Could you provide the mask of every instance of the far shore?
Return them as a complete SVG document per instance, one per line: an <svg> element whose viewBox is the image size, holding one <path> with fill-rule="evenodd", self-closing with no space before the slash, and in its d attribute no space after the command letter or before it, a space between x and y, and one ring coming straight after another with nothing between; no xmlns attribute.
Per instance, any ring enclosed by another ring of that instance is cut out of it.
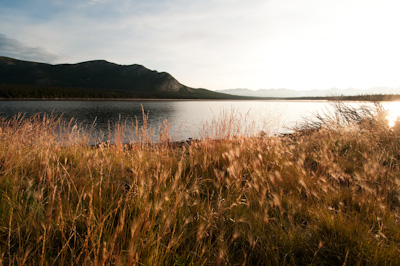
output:
<svg viewBox="0 0 400 266"><path fill-rule="evenodd" d="M357 98L355 96L345 97L318 97L312 98L308 97L302 98L254 98L232 99L193 99L171 98L0 98L0 101L166 101L164 102L171 101L301 101L305 102L320 101L334 101L357 102L386 102L399 101L400 99L394 98L369 99Z"/></svg>
<svg viewBox="0 0 400 266"><path fill-rule="evenodd" d="M326 99L310 99L288 98L259 98L227 99L193 99L171 98L130 98L0 98L0 101L330 101Z"/></svg>

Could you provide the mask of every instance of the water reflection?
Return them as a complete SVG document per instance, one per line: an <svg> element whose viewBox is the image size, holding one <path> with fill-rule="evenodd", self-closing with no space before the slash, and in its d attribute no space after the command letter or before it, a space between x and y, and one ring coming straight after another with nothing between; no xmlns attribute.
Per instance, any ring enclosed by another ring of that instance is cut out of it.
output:
<svg viewBox="0 0 400 266"><path fill-rule="evenodd" d="M394 126L398 120L400 115L400 102L392 102L388 103L384 103L382 104L383 108L387 111L387 119L390 127L394 127Z"/></svg>
<svg viewBox="0 0 400 266"><path fill-rule="evenodd" d="M289 132L297 124L319 112L327 112L333 108L331 102L321 101L0 101L0 115L9 117L19 113L24 113L27 117L40 113L52 114L56 116L63 116L64 122L74 118L77 123L89 127L95 122L94 135L107 138L114 135L114 125L119 122L123 122L130 129L126 132L125 141L132 139L132 131L137 122L139 126L143 125L142 109L149 114L148 124L154 131L155 136L159 135L159 126L164 120L168 120L170 133L172 140L183 140L201 137L205 125L214 126L216 121L230 123L233 116L237 127L244 133L256 133L262 131L272 134ZM388 102L381 105L387 109L389 114L388 119L392 126L400 113L400 102ZM349 103L354 106L361 103Z"/></svg>

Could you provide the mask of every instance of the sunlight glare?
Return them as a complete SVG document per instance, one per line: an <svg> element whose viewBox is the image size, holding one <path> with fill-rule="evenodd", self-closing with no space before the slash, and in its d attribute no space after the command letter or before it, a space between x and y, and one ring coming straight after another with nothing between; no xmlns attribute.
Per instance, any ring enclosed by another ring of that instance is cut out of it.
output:
<svg viewBox="0 0 400 266"><path fill-rule="evenodd" d="M396 123L400 116L400 102L391 102L391 103L383 107L387 110L387 118L389 126L390 127L394 127Z"/></svg>

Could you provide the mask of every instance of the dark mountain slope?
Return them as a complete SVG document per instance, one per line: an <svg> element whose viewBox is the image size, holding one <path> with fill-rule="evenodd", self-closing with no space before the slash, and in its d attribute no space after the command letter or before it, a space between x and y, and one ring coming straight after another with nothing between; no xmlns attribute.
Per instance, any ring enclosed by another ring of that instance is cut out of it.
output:
<svg viewBox="0 0 400 266"><path fill-rule="evenodd" d="M193 89L181 84L168 73L149 70L143 66L135 64L131 65L120 65L101 60L90 61L74 64L64 64L54 65L42 63L23 61L5 57L0 57L0 97L13 98L19 98L24 97L28 98L45 97L50 98L59 97L63 98L84 97L94 98L99 97L143 97L166 98L196 98L237 99L242 97L234 96L230 96L206 90Z"/></svg>

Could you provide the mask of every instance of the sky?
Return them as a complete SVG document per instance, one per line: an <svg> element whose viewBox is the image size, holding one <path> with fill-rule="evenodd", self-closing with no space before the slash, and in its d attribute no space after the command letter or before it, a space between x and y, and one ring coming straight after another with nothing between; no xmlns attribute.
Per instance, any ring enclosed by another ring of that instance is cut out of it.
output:
<svg viewBox="0 0 400 266"><path fill-rule="evenodd" d="M352 88L366 89L374 87L400 87L400 33L399 0L160 0L0 0L0 55L24 60L51 63L72 63L101 59L120 64L141 64L152 70L165 71L174 76L181 83L194 88L205 88L213 90L238 88L259 89L282 88L298 90L324 89L337 88L341 89Z"/></svg>

